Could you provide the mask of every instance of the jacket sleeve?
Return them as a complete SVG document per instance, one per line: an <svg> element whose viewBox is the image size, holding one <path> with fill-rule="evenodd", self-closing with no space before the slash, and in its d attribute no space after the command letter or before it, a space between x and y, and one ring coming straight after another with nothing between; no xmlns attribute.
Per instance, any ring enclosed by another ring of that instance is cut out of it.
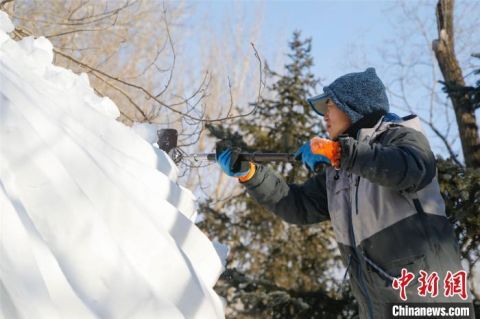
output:
<svg viewBox="0 0 480 319"><path fill-rule="evenodd" d="M257 202L289 223L296 224L311 224L320 222L329 219L326 188L325 186L326 180L325 173L320 173L309 179L303 185L291 184L287 184L284 179L276 175L274 171L264 166L256 164L256 171L254 176L249 181L242 183L247 189L247 191Z"/></svg>
<svg viewBox="0 0 480 319"><path fill-rule="evenodd" d="M436 174L436 161L425 136L420 132L411 128L398 126L389 129L381 135L377 142L372 143L371 145L365 142L359 142L352 138L348 137L340 139L342 151L341 158L341 167L346 170L369 180L382 186L394 188L400 191L416 192L430 183Z"/></svg>

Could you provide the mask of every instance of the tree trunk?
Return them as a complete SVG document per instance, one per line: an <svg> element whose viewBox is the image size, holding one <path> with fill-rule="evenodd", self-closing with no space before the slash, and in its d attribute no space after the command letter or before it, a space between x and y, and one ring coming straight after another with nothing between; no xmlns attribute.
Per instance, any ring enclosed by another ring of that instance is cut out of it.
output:
<svg viewBox="0 0 480 319"><path fill-rule="evenodd" d="M438 35L439 39L434 40L432 44L439 66L447 86L454 87L465 86L463 78L462 71L456 58L454 48L453 15L454 0L439 0L436 10ZM480 167L480 142L473 104L466 94L449 94L452 102L455 113L464 155L466 167L476 168Z"/></svg>

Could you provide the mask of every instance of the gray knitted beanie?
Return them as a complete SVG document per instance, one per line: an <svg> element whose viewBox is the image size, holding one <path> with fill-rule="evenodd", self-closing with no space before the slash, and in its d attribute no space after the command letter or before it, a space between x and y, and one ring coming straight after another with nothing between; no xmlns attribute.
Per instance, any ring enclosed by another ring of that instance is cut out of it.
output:
<svg viewBox="0 0 480 319"><path fill-rule="evenodd" d="M374 112L383 111L386 113L389 111L389 104L384 85L377 75L374 68L370 67L363 72L351 73L344 75L338 78L331 84L323 88L324 94L308 99L308 101L315 111L323 116L326 110L326 99L331 98L338 108L342 110L351 120L353 124L364 116Z"/></svg>

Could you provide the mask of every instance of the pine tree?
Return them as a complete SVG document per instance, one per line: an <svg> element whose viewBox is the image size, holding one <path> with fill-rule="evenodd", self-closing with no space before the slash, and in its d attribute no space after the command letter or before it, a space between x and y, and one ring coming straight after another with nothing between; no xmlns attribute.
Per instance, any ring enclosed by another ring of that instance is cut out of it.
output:
<svg viewBox="0 0 480 319"><path fill-rule="evenodd" d="M200 211L204 213L205 219L201 225L207 233L217 240L230 246L228 269L216 288L229 302L232 318L324 318L349 317L357 311L346 283L342 294L336 292L341 284L341 265L330 222L307 226L288 225L272 213L267 211L245 193L228 201L220 211L214 211L208 201L202 205ZM318 81L312 73L313 59L310 54L311 48L311 39L302 40L300 32L295 32L289 44L289 62L285 67L285 74L280 74L271 70L267 71L268 76L274 83L268 87L270 98L262 98L256 106L256 114L238 122L239 132L233 132L227 127L209 127L211 134L218 138L231 140L248 151L273 152L292 152L315 135L325 136L325 131L320 117L313 112L307 103L307 97L312 96ZM269 164L289 182L301 183L308 177L305 167L282 163L277 165ZM244 310L234 309L240 303Z"/></svg>

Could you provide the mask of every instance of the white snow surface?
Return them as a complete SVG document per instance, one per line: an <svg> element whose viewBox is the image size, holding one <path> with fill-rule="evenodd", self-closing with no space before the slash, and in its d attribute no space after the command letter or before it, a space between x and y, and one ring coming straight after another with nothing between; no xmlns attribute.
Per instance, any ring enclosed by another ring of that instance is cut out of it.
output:
<svg viewBox="0 0 480 319"><path fill-rule="evenodd" d="M11 31L11 24L4 12L0 11L0 318L224 318L223 304L212 288L224 267L225 248L211 242L194 224L195 212L193 194L176 183L177 169L165 153L153 147L130 128L115 120L120 112L110 99L96 96L85 74L77 75L68 70L52 65L52 44L45 38L26 38L16 43L5 33Z"/></svg>
<svg viewBox="0 0 480 319"><path fill-rule="evenodd" d="M137 122L133 123L132 128L135 132L148 142L152 144L156 143L158 139L157 132L160 128L160 126L156 124L146 123L140 123Z"/></svg>

